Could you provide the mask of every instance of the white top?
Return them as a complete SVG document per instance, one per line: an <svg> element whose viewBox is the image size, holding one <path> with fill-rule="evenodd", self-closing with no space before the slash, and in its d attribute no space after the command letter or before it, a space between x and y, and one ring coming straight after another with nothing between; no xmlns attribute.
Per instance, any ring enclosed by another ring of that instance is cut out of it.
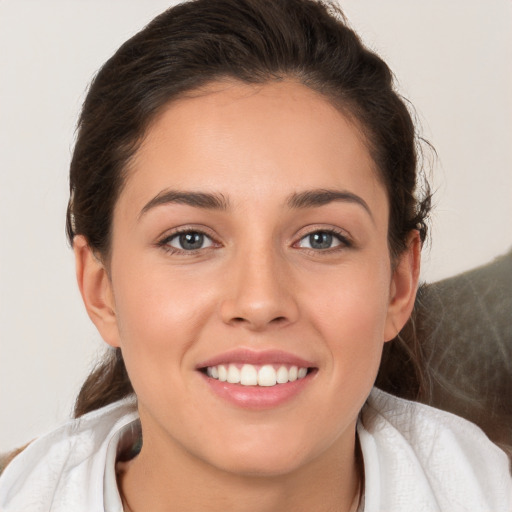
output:
<svg viewBox="0 0 512 512"><path fill-rule="evenodd" d="M454 415L421 404L402 400L374 388L363 410L357 428L363 456L365 476L365 493L364 512L512 512L512 481L506 455L486 437L478 427ZM33 442L12 461L0 478L0 511L5 512L123 512L116 484L115 463L118 444L138 423L135 401L130 397L70 422Z"/></svg>

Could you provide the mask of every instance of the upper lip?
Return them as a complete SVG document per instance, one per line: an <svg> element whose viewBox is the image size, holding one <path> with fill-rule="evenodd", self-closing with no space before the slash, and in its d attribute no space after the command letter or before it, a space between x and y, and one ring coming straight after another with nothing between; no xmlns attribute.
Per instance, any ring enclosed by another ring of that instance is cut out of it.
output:
<svg viewBox="0 0 512 512"><path fill-rule="evenodd" d="M197 370L222 364L227 364L231 363L259 365L270 364L283 364L306 368L315 367L314 363L296 355L280 350L263 350L257 351L245 348L238 348L214 356L196 365Z"/></svg>

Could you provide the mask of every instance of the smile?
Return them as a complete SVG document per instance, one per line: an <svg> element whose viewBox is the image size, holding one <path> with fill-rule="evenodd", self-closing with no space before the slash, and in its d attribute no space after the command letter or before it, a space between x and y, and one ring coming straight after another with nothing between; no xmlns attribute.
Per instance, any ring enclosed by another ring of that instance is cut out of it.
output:
<svg viewBox="0 0 512 512"><path fill-rule="evenodd" d="M210 378L215 379L221 382L226 382L232 384L239 384L243 386L253 386L270 387L295 381L306 377L308 370L306 367L299 367L295 365L271 364L260 365L246 364L241 365L239 364L221 364L213 366L206 367L206 373Z"/></svg>
<svg viewBox="0 0 512 512"><path fill-rule="evenodd" d="M317 361L306 359L291 353L271 349L256 351L241 347L236 349L216 355L197 364L196 369L209 390L222 401L238 408L253 410L268 410L288 402L303 394L314 382L319 370Z"/></svg>

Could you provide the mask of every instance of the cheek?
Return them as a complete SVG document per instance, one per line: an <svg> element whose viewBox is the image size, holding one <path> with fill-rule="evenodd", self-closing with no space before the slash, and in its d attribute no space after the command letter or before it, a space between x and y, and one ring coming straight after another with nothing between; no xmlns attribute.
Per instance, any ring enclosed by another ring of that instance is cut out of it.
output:
<svg viewBox="0 0 512 512"><path fill-rule="evenodd" d="M118 272L114 280L114 288L116 311L121 338L126 343L135 343L139 342L168 344L174 332L180 332L184 329L193 329L201 320L200 312L210 300L209 289L198 276L189 275L185 272L171 272L160 266L151 264L132 263L128 260L123 263L123 269L118 264ZM136 268L136 272L129 271Z"/></svg>
<svg viewBox="0 0 512 512"><path fill-rule="evenodd" d="M327 341L328 350L331 352L333 365L338 367L337 375L351 375L366 371L376 372L379 365L383 344L389 300L390 269L384 264L375 266L350 267L331 274L316 291L311 290L309 302L309 312L311 322Z"/></svg>
<svg viewBox="0 0 512 512"><path fill-rule="evenodd" d="M114 293L117 321L122 352L134 387L138 391L147 386L155 386L178 377L183 370L187 354L207 320L212 307L211 293L201 280L184 272L172 273L153 262L133 262L127 258L117 265L117 273L113 277Z"/></svg>
<svg viewBox="0 0 512 512"><path fill-rule="evenodd" d="M194 345L207 320L206 312L211 310L209 293L199 281L190 276L174 275L153 264L142 265L140 261L131 268L138 268L136 273L123 272L118 265L117 286L114 280L114 291L117 295L116 300L116 312L122 351L129 377L141 404L145 404L153 411L159 411L162 423L172 425L172 410L180 410L183 417L193 416L197 407L187 391L188 381L185 377L191 373L190 354ZM130 262L126 261L125 269L130 269Z"/></svg>

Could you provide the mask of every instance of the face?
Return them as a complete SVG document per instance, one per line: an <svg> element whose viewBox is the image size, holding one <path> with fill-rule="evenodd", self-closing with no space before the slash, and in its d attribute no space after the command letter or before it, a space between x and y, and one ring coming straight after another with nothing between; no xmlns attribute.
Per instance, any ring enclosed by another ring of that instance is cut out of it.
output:
<svg viewBox="0 0 512 512"><path fill-rule="evenodd" d="M171 103L152 125L129 170L127 181L115 208L109 277L101 281L108 312L97 313L95 321L107 343L121 348L132 384L137 393L146 450L180 453L220 469L246 474L281 474L301 468L333 453L353 453L355 421L374 383L384 342L396 335L410 312L413 281L409 256L393 271L387 241L388 199L358 128L320 95L294 82L251 86L234 83L214 84L199 94Z"/></svg>

